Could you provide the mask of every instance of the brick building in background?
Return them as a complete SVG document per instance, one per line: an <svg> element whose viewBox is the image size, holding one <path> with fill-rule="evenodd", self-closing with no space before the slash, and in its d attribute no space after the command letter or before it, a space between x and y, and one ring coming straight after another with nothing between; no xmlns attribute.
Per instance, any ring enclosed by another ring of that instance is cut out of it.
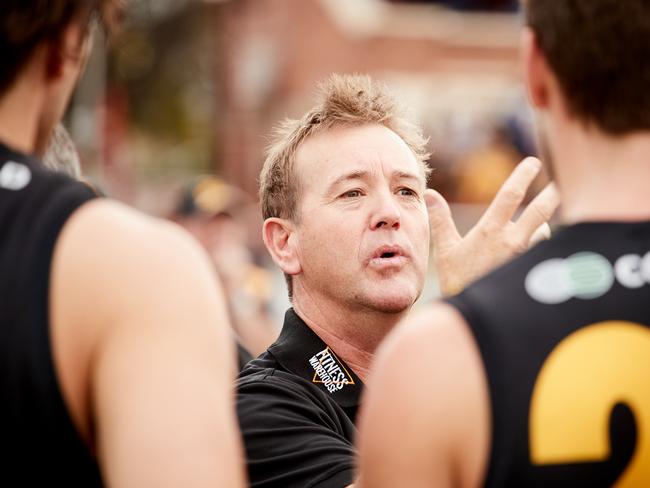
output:
<svg viewBox="0 0 650 488"><path fill-rule="evenodd" d="M478 148L489 144L495 128L515 118L526 119L518 65L519 15L515 12L502 13L452 10L430 1L342 0L132 0L129 23L114 44L108 59L94 57L78 99L69 114L69 122L84 157L85 168L110 194L151 213L166 214L179 186L198 173L217 173L255 198L259 171L270 130L281 118L298 116L312 104L315 84L332 73L367 73L390 84L416 113L430 139L434 170L432 184L454 199L457 163ZM453 4L474 4L480 0L448 0ZM508 0L481 0L504 6Z"/></svg>
<svg viewBox="0 0 650 488"><path fill-rule="evenodd" d="M518 69L518 46L520 19L516 13L464 13L424 3L392 3L382 0L237 0L219 3L215 7L218 52L215 78L219 87L216 98L214 152L215 167L227 180L254 194L268 134L272 126L280 119L298 115L312 104L315 84L333 72L367 73L385 81L403 96L431 137L431 148L439 165L444 165L479 142L482 130L494 120L506 117L515 111L521 99L520 76Z"/></svg>

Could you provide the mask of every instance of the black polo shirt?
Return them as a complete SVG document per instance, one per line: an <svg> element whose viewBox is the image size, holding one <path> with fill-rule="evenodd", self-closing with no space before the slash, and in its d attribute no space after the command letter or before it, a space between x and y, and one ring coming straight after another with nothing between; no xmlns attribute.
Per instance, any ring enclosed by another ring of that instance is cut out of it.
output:
<svg viewBox="0 0 650 488"><path fill-rule="evenodd" d="M246 450L249 476L252 487L342 488L354 482L354 452L353 441L357 430L354 425L363 384L355 374L304 322L293 310L289 309L286 314L283 329L277 341L262 355L248 364L240 374L237 383L237 410Z"/></svg>

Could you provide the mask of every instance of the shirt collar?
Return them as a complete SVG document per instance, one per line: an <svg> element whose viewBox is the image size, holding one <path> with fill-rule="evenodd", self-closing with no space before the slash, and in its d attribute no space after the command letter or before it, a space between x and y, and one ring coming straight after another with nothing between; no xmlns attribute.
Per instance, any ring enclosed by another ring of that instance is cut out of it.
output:
<svg viewBox="0 0 650 488"><path fill-rule="evenodd" d="M286 313L283 327L278 340L267 349L286 370L309 381L337 402L341 407L348 407L357 406L364 385L350 367L346 365L316 333L290 308Z"/></svg>
<svg viewBox="0 0 650 488"><path fill-rule="evenodd" d="M37 166L38 160L33 156L22 153L6 145L0 140L0 162L3 163L7 161L14 161L18 163L33 165Z"/></svg>

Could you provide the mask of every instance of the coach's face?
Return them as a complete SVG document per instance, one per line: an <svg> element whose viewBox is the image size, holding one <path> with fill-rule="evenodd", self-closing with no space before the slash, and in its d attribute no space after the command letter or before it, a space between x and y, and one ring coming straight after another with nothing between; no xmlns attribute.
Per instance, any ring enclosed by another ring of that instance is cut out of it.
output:
<svg viewBox="0 0 650 488"><path fill-rule="evenodd" d="M298 216L295 229L294 242L300 265L300 274L294 277L294 289L301 286L312 300L318 300L325 306L329 301L355 310L366 309L395 314L408 309L421 293L425 277L429 250L429 232L427 212L423 196L425 181L418 162L410 149L398 135L382 125L372 124L354 127L337 127L307 139L296 153L295 171L299 186Z"/></svg>

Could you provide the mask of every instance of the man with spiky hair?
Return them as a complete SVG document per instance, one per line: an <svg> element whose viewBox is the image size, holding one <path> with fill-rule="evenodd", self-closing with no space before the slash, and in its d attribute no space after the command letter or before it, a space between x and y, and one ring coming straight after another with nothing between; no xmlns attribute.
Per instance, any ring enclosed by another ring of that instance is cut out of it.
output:
<svg viewBox="0 0 650 488"><path fill-rule="evenodd" d="M522 47L524 69L530 101L538 113L540 138L562 198L562 218L566 226L559 233L445 302L430 305L398 327L381 352L370 384L360 438L362 487L390 487L641 487L650 486L650 192L650 3L646 0L526 0Z"/></svg>
<svg viewBox="0 0 650 488"><path fill-rule="evenodd" d="M150 219L116 203L97 198L85 185L44 169L40 161L85 64L96 20L111 29L120 7L116 0L1 0L0 7L0 260L0 461L3 485L38 486L243 486L243 475L230 390L233 357L223 302L216 299L220 289L209 269L208 260L189 237L173 226Z"/></svg>
<svg viewBox="0 0 650 488"><path fill-rule="evenodd" d="M334 76L322 85L319 102L300 119L287 121L278 129L260 177L260 197L264 218L263 239L273 259L286 275L292 307L287 313L279 339L240 373L238 384L238 412L247 454L250 481L254 487L344 488L354 482L354 452L355 422L361 394L376 347L399 320L407 314L423 288L429 253L430 231L436 250L436 264L444 292L459 288L526 246L537 228L547 220L557 204L553 187L540 193L515 224L509 221L540 168L539 160L527 159L517 168L479 224L462 240L456 232L444 199L433 190L426 190L427 156L421 130L408 117L385 86L365 76Z"/></svg>

